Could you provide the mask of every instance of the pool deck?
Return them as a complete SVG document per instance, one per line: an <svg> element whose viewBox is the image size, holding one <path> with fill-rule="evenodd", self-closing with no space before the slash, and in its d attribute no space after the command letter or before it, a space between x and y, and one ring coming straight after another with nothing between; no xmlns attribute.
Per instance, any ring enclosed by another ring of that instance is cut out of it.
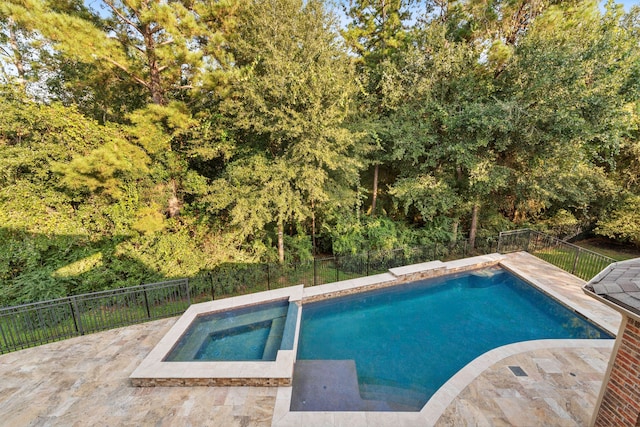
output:
<svg viewBox="0 0 640 427"><path fill-rule="evenodd" d="M292 387L131 387L129 376L178 319L172 318L89 335L0 356L0 410L3 425L20 426L83 425L234 426L317 426L341 425L358 426L393 425L447 426L452 425L540 425L579 426L586 425L593 411L613 346L613 340L551 340L520 343L496 349L474 360L443 386L419 413L346 412L289 412L283 405ZM617 331L621 315L582 293L583 281L526 253L507 254L501 262L503 266L533 282L555 298L570 302L576 310L611 331ZM520 367L527 376L516 376L509 367Z"/></svg>

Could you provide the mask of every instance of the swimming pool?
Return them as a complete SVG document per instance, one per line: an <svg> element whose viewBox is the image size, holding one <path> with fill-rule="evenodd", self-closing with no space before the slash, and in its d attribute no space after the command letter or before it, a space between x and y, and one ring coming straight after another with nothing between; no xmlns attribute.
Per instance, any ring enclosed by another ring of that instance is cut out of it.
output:
<svg viewBox="0 0 640 427"><path fill-rule="evenodd" d="M526 340L586 338L608 339L610 335L528 284L500 268L491 268L372 291L304 304L297 357L298 361L353 361L357 372L358 391L368 410L419 411L436 390L459 370L478 356L496 347ZM305 402L292 399L291 410L324 410L318 407L306 408ZM353 408L343 407L339 410L364 410L362 406ZM297 394L295 375L293 397Z"/></svg>

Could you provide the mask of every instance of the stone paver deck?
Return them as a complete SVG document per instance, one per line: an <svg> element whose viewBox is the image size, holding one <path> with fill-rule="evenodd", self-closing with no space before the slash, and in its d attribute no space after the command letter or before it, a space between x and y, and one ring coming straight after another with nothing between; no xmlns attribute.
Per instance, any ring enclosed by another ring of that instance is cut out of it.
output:
<svg viewBox="0 0 640 427"><path fill-rule="evenodd" d="M248 426L270 426L277 388L272 387L131 387L128 376L175 322L174 318L84 336L0 356L0 425L16 427L23 426Z"/></svg>
<svg viewBox="0 0 640 427"><path fill-rule="evenodd" d="M0 424L14 426L86 425L233 426L267 426L272 424L277 387L165 387L139 388L131 386L128 377L177 320L167 319L81 337L0 356ZM471 368L464 383L447 391L458 390L450 400L440 399L445 403L441 417L436 421L425 424L424 418L412 425L562 425L585 425L592 413L613 344L612 340L603 346L588 347L547 345L543 348L522 346L512 354L498 349L501 356L488 367L475 372ZM575 285L583 282L527 254L513 254L504 262L513 271L534 277L536 281L549 286L548 292L559 299L587 297ZM328 425L326 421L334 420L336 425L346 421L350 427L361 425L381 425L382 413L353 413L351 417L333 418L330 412L324 419L303 418L305 425ZM605 306L589 299L582 301L590 318L603 317L608 330L615 329L619 319ZM519 366L527 373L528 377L516 377L507 366ZM399 417L394 426L413 424L403 424Z"/></svg>
<svg viewBox="0 0 640 427"><path fill-rule="evenodd" d="M587 426L591 418L613 346L611 342L611 346L602 348L553 348L531 351L506 358L485 371L464 390L443 413L435 426L534 426L538 425L569 426ZM519 366L528 375L518 377L508 367Z"/></svg>

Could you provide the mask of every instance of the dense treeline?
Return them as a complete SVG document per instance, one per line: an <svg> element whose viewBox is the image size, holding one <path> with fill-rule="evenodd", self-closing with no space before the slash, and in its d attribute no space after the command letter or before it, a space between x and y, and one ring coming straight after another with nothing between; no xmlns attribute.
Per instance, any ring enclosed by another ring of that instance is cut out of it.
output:
<svg viewBox="0 0 640 427"><path fill-rule="evenodd" d="M336 14L321 0L103 0L89 4L80 0L5 0L0 6L0 304L4 305L194 274L224 262L293 261L311 257L313 252L354 253L366 249L380 249L489 234L516 227L532 226L564 234L589 227L603 235L640 245L640 7L625 12L611 1L602 9L596 1L484 0L353 0Z"/></svg>

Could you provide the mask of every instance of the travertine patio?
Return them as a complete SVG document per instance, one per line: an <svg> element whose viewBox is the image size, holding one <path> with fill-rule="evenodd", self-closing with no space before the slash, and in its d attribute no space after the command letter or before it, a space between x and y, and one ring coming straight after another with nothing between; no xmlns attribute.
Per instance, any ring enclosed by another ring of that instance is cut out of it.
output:
<svg viewBox="0 0 640 427"><path fill-rule="evenodd" d="M382 425L390 423L395 425L560 425L565 426L586 425L592 413L613 345L613 340L582 343L577 340L522 343L498 349L477 359L446 384L428 404L430 413L427 418L405 417L406 413L285 413L276 403L277 387L131 387L128 377L174 323L176 318L152 322L67 340L0 356L0 411L2 424L14 426L41 425L136 425L258 426L279 425ZM511 254L503 262L504 266L528 278L557 298L570 301L585 315L610 330L618 330L619 314L584 295L580 288L584 282L525 253ZM508 366L520 366L528 376L515 376Z"/></svg>

